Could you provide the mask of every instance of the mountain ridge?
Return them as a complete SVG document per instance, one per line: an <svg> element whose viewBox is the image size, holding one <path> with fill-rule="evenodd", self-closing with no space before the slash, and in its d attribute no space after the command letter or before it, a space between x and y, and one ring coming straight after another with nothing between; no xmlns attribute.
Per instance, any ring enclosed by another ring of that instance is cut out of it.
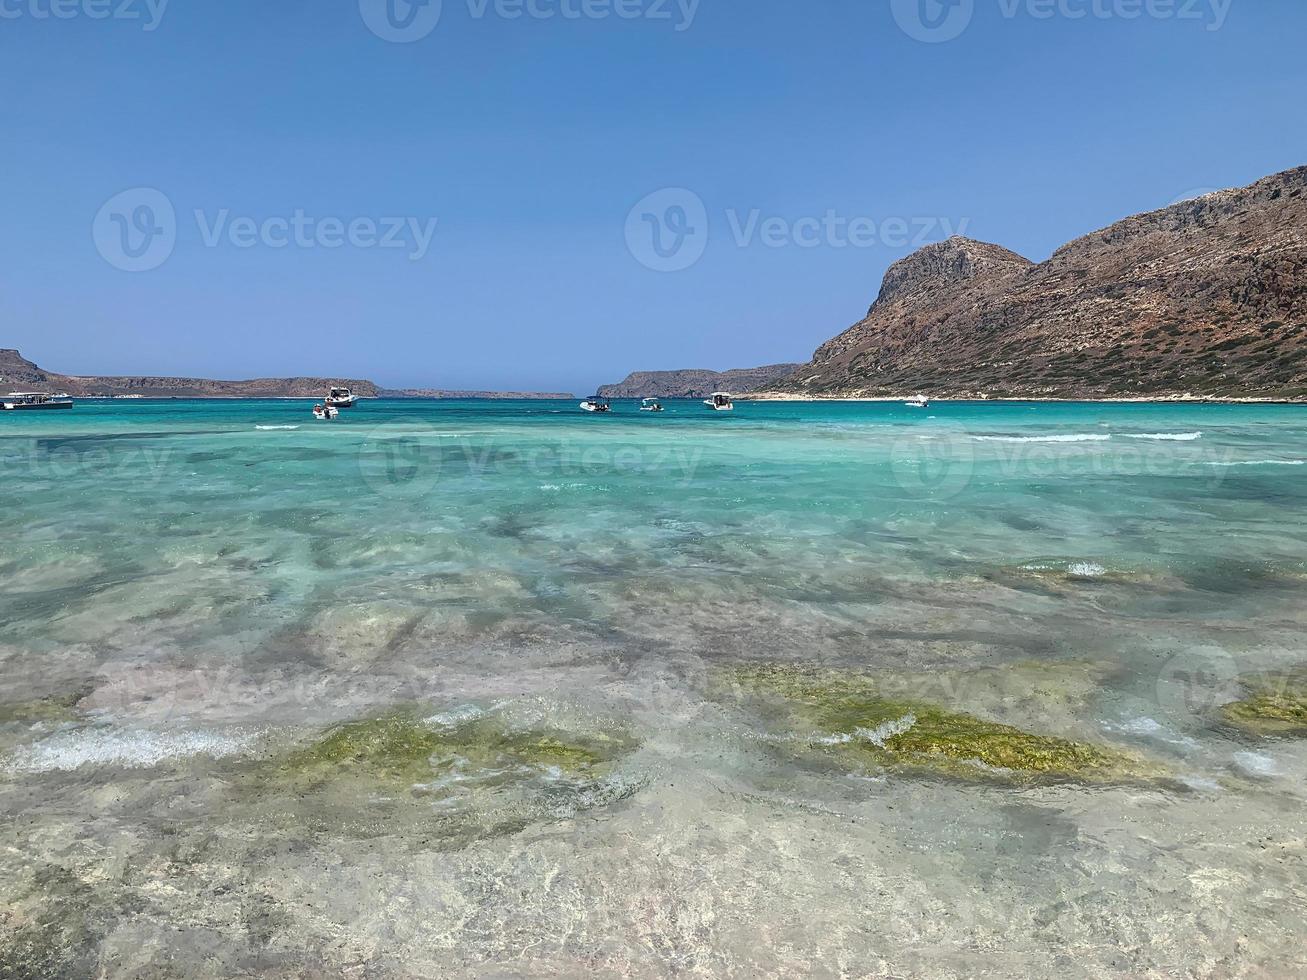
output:
<svg viewBox="0 0 1307 980"><path fill-rule="evenodd" d="M922 390L938 397L1159 398L1244 398L1307 399L1307 166L1269 176L1246 187L1220 191L1124 219L1064 244L1043 262L1033 262L998 245L958 237L926 246L889 267L877 298L863 319L819 347L810 362L755 397L894 397Z"/></svg>

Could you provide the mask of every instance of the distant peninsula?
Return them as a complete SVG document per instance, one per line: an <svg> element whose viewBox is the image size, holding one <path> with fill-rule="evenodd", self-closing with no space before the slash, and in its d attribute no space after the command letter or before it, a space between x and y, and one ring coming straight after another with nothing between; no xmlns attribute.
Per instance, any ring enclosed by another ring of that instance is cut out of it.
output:
<svg viewBox="0 0 1307 980"><path fill-rule="evenodd" d="M596 394L608 398L702 398L716 391L726 391L739 394L753 391L770 385L793 374L802 365L790 363L755 368L735 369L721 372L703 369L634 372L620 383L601 386Z"/></svg>
<svg viewBox="0 0 1307 980"><path fill-rule="evenodd" d="M367 379L304 377L272 378L230 381L183 377L70 375L48 371L22 356L17 349L0 349L0 391L29 390L66 393L79 397L206 398L322 398L333 384L348 386L360 397L420 398L548 399L574 397L565 393L458 391L435 389L386 389Z"/></svg>

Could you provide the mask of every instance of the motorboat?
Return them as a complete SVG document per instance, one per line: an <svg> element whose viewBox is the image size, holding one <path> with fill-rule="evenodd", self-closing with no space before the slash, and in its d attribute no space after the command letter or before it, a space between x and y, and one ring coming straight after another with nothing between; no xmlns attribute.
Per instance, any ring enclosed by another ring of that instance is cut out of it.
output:
<svg viewBox="0 0 1307 980"><path fill-rule="evenodd" d="M609 399L596 395L582 401L579 406L583 411L594 413L606 413L611 411L611 407Z"/></svg>
<svg viewBox="0 0 1307 980"><path fill-rule="evenodd" d="M930 401L928 397L922 394L919 394L904 403L905 407L920 408L930 408Z"/></svg>
<svg viewBox="0 0 1307 980"><path fill-rule="evenodd" d="M659 401L654 398L643 398L640 411L645 412L663 412L664 410Z"/></svg>
<svg viewBox="0 0 1307 980"><path fill-rule="evenodd" d="M715 411L733 411L734 408L732 394L724 392L714 392L709 398L704 400L704 404Z"/></svg>
<svg viewBox="0 0 1307 980"><path fill-rule="evenodd" d="M1 396L0 405L4 411L31 410L72 409L74 400L67 394L58 394L23 392L15 392Z"/></svg>
<svg viewBox="0 0 1307 980"><path fill-rule="evenodd" d="M332 386L325 401L325 406L329 408L341 409L354 407L358 398L349 387L339 386Z"/></svg>
<svg viewBox="0 0 1307 980"><path fill-rule="evenodd" d="M339 415L339 410L335 407L331 405L315 404L313 408L313 415L315 419L322 420L335 420Z"/></svg>

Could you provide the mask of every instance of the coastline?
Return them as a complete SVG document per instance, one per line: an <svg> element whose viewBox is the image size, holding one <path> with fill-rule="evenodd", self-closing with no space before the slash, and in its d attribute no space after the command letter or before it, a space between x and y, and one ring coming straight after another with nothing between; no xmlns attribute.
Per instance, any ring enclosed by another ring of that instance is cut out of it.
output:
<svg viewBox="0 0 1307 980"><path fill-rule="evenodd" d="M932 403L945 402L1045 403L1162 404L1240 404L1307 405L1307 398L1281 398L1256 396L1236 397L1200 396L1188 394L1127 397L1063 397L1041 396L991 396L978 394L965 396L931 396ZM887 396L800 395L782 392L752 392L734 396L736 401L816 402L890 403L906 401L916 396L916 392Z"/></svg>

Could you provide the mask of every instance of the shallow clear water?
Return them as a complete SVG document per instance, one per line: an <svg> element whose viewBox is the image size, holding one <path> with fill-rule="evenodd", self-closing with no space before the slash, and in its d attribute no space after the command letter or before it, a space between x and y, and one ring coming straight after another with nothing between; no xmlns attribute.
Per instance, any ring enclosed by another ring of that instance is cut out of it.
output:
<svg viewBox="0 0 1307 980"><path fill-rule="evenodd" d="M944 403L922 411L893 404L741 403L730 416L678 401L655 417L622 402L610 416L583 415L572 402L366 402L331 424L314 422L304 402L81 402L73 411L0 416L5 505L0 515L0 791L6 963L85 973L453 975L969 975L1283 975L1307 969L1299 940L1306 903L1303 741L1236 731L1219 718L1248 675L1303 666L1307 575L1307 411L1285 406ZM809 753L843 732L808 731L728 682L740 666L782 663L865 677L910 702L1132 754L1164 775L1144 780L982 778ZM343 771L330 733L399 711L417 718L417 761Z"/></svg>

